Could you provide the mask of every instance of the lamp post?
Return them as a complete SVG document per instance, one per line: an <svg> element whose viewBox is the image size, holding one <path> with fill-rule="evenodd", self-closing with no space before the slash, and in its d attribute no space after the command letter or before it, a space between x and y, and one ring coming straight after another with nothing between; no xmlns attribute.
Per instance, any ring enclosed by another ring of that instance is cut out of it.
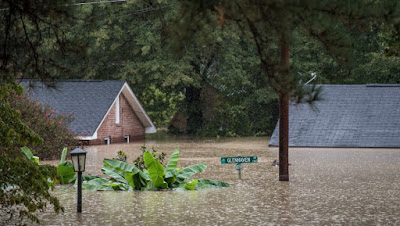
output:
<svg viewBox="0 0 400 226"><path fill-rule="evenodd" d="M75 173L76 172L78 172L78 193L77 200L78 198L77 207L77 212L80 213L82 212L82 182L81 178L82 172L84 172L85 171L86 151L80 148L76 148L70 153Z"/></svg>

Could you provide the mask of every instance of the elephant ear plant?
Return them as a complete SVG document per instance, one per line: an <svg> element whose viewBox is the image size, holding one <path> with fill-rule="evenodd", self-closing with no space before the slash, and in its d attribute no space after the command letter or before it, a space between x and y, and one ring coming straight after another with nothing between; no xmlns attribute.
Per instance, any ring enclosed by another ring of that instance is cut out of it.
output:
<svg viewBox="0 0 400 226"><path fill-rule="evenodd" d="M62 152L60 163L57 168L57 179L60 184L65 184L70 183L70 181L74 178L75 174L72 163L70 162L65 161L66 156L67 152L67 148L64 148Z"/></svg>
<svg viewBox="0 0 400 226"><path fill-rule="evenodd" d="M97 178L90 180L83 184L83 187L90 190L158 190L162 189L183 190L196 190L206 188L218 188L229 187L230 184L214 180L196 179L188 180L195 174L203 171L208 166L205 164L197 164L181 169L177 168L177 164L179 157L179 149L176 149L170 158L165 169L162 165L149 151L144 152L143 157L146 169L141 170L134 166L124 162L113 159L104 159L102 171L104 174L110 177L110 179L101 178Z"/></svg>

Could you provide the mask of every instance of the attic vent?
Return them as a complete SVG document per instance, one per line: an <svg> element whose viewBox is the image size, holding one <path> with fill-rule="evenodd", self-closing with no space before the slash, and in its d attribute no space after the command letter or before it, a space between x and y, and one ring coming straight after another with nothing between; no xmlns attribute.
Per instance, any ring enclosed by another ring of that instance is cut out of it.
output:
<svg viewBox="0 0 400 226"><path fill-rule="evenodd" d="M366 87L400 87L400 84L367 84Z"/></svg>

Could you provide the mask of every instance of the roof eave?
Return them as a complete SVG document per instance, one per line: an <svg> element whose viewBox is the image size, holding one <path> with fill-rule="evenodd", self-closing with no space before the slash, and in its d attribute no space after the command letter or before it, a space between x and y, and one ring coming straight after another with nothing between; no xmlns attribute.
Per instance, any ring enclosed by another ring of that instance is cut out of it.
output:
<svg viewBox="0 0 400 226"><path fill-rule="evenodd" d="M97 131L91 136L77 136L75 137L79 140L96 140L97 138Z"/></svg>
<svg viewBox="0 0 400 226"><path fill-rule="evenodd" d="M131 106L133 110L138 113L138 111L142 113L143 114L137 114L137 116L145 128L145 133L156 133L157 129L154 125L152 121L144 109L141 105L135 94L133 92L127 83L125 82L121 91L124 93L126 98L127 98L128 102ZM130 95L127 95L125 94L129 94Z"/></svg>

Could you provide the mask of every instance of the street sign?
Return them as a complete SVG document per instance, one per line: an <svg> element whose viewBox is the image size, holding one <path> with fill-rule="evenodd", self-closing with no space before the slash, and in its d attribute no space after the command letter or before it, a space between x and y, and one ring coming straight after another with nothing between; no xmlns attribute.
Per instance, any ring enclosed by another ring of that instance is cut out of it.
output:
<svg viewBox="0 0 400 226"><path fill-rule="evenodd" d="M221 160L221 164L236 164L236 169L238 172L238 176L240 180L241 178L241 171L243 168L242 163L256 163L258 162L258 158L257 156L241 157L240 155L237 157L222 157Z"/></svg>
<svg viewBox="0 0 400 226"><path fill-rule="evenodd" d="M256 163L258 162L258 158L257 156L243 157L239 156L237 157L222 157L221 160L221 164L233 164L250 163Z"/></svg>

